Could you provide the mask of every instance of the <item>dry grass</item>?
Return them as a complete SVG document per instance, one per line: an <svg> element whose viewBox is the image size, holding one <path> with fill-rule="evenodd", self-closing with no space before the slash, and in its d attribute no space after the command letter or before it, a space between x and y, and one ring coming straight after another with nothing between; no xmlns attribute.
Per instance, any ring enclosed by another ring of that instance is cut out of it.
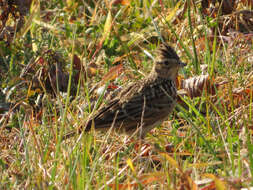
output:
<svg viewBox="0 0 253 190"><path fill-rule="evenodd" d="M0 80L2 89L0 100L0 189L154 189L221 189L236 189L252 186L253 162L253 138L252 99L253 77L252 73L253 47L251 21L249 16L253 13L241 10L249 10L251 5L244 1L240 1L237 6L217 8L210 13L210 7L200 10L201 4L192 4L188 1L179 1L174 3L165 1L139 1L135 0L113 1L45 1L35 2L31 5L29 14L24 11L19 16L25 19L19 30L7 31L0 42ZM186 79L208 73L209 78L195 78L188 89L196 90L191 96L188 91L179 99L177 108L172 116L160 126L155 129L141 143L138 138L111 133L102 133L94 131L74 137L64 142L60 141L62 134L81 125L92 114L94 101L100 102L104 100L104 93L97 93L103 85L108 86L110 91L142 78L151 70L155 47L163 40L169 42L176 49L182 60L189 64L179 77L179 86ZM1 24L15 28L15 19L10 15L7 21ZM17 12L21 10L20 5L16 4ZM212 90L204 87L209 85ZM226 10L231 13L225 15ZM30 1L26 1L27 7Z"/></svg>

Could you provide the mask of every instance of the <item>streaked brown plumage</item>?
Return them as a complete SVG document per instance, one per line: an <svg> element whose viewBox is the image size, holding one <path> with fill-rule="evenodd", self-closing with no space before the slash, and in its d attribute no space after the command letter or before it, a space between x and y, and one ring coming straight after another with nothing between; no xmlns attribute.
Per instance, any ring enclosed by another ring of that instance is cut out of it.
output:
<svg viewBox="0 0 253 190"><path fill-rule="evenodd" d="M144 138L147 132L148 132L167 118L174 108L177 94L175 82L179 68L185 66L180 60L174 49L166 44L162 44L158 49L157 54L153 68L149 75L145 78L124 88L113 98L106 104L102 105L95 113L93 117L86 123L85 130L82 126L77 131L72 131L62 137L65 139L74 136L77 132L81 134L82 130L89 131L94 122L94 128L100 130L107 130L111 127L117 131L129 133L131 134L140 128L139 134L141 138Z"/></svg>

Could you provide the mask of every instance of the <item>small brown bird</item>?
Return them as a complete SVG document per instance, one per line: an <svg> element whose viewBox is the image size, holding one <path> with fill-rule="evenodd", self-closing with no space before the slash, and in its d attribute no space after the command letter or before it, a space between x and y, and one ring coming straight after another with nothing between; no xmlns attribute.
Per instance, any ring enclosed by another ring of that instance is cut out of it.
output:
<svg viewBox="0 0 253 190"><path fill-rule="evenodd" d="M95 113L91 119L87 121L85 126L80 127L78 130L72 131L64 135L62 139L66 139L78 133L80 134L83 130L90 131L93 125L96 130L109 130L111 126L117 131L132 134L138 129L141 138L145 137L146 133L162 122L167 119L169 115L175 107L177 94L177 89L175 83L178 72L180 68L185 66L185 63L182 63L173 48L164 43L158 49L154 65L149 75L145 78L124 88L113 98L109 100L107 104L103 104Z"/></svg>

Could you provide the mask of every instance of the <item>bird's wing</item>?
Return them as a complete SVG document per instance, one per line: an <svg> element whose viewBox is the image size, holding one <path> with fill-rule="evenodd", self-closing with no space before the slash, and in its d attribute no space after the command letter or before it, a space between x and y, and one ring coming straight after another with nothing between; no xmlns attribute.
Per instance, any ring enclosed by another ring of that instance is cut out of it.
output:
<svg viewBox="0 0 253 190"><path fill-rule="evenodd" d="M99 109L91 121L89 121L87 131L90 127L93 120L95 124L95 128L103 128L110 127L114 121L115 126L121 126L122 123L127 126L132 122L136 123L140 123L142 121L151 119L159 113L163 109L168 106L172 103L168 97L166 99L166 95L163 89L168 89L170 84L166 84L166 80L151 86L148 84L145 85L138 83L127 88L122 91L119 96L112 100L106 105ZM168 90L167 93L169 95L173 93L172 90Z"/></svg>
<svg viewBox="0 0 253 190"><path fill-rule="evenodd" d="M128 94L134 87L134 85L130 85L124 89L122 89L118 96L109 101L107 104L103 104L96 112L93 118L89 120L86 129L86 131L90 130L92 122L94 121L95 125L95 128L103 128L110 127L113 121L118 122L116 121L122 120L128 118L128 115L125 113L124 112L123 106L125 102L126 96L131 99L131 96L134 94Z"/></svg>

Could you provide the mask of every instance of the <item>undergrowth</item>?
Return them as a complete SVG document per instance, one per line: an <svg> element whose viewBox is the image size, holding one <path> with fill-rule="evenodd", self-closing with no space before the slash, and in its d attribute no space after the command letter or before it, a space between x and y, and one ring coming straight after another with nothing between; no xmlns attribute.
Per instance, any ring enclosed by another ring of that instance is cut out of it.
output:
<svg viewBox="0 0 253 190"><path fill-rule="evenodd" d="M198 189L238 189L252 186L253 162L253 149L252 88L253 84L252 69L253 52L252 43L252 5L246 1L216 3L213 9L209 0L193 3L189 1L140 1L136 0L106 1L24 1L24 5L18 1L4 1L0 1L2 8L0 43L0 82L1 86L0 103L0 189ZM146 76L151 69L155 55L154 50L163 42L167 42L174 47L182 60L188 64L180 73L178 79L178 88L187 92L178 96L178 104L172 115L160 126L151 131L144 140L140 141L135 135L131 137L109 131L105 132L91 131L64 141L60 140L63 134L82 125L95 110L94 102L101 103L108 92L119 89Z"/></svg>

